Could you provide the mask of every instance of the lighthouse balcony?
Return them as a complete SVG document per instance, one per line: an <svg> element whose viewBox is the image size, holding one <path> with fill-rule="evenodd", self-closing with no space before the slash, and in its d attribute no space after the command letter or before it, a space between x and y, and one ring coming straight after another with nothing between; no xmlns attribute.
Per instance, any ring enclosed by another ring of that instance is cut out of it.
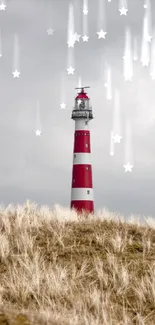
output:
<svg viewBox="0 0 155 325"><path fill-rule="evenodd" d="M84 111L80 110L74 110L73 109L72 114L71 118L73 119L78 118L86 118L90 120L91 119L93 119L93 115L92 110L84 110L86 111L82 110Z"/></svg>

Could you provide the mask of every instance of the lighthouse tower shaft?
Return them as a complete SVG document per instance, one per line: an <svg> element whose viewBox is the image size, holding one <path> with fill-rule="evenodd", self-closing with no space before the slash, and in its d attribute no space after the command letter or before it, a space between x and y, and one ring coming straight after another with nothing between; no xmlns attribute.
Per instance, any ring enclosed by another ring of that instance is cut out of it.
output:
<svg viewBox="0 0 155 325"><path fill-rule="evenodd" d="M87 95L83 89L87 87L82 87L80 93L76 96L75 101L75 106L72 112L72 119L75 120L74 144L73 155L72 183L71 194L71 208L75 208L79 212L87 211L89 213L94 213L93 183L92 176L91 153L91 147L89 126L89 122L93 117L92 109L89 105L89 99Z"/></svg>

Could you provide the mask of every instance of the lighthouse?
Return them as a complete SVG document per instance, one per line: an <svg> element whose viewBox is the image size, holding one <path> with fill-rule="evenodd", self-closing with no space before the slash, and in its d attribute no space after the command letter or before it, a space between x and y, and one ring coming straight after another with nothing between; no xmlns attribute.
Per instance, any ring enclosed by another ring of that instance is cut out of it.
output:
<svg viewBox="0 0 155 325"><path fill-rule="evenodd" d="M82 90L75 96L75 105L72 111L72 115L71 117L75 122L74 142L73 155L72 181L71 196L71 208L75 208L79 213L83 212L94 213L93 183L92 176L91 153L91 147L89 125L89 121L93 119L92 107L90 107L90 100L85 91L85 88L91 88L89 87L82 87L80 88L74 88Z"/></svg>

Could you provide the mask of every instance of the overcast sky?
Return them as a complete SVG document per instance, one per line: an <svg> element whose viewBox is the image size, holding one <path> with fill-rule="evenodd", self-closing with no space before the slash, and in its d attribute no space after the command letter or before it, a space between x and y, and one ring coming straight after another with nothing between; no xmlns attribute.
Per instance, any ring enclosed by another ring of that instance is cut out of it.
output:
<svg viewBox="0 0 155 325"><path fill-rule="evenodd" d="M155 81L152 81L149 75L149 68L143 68L140 61L141 40L144 11L142 0L129 0L128 16L120 16L118 9L118 0L112 0L110 4L105 0L106 4L107 38L98 40L97 36L98 0L89 0L89 42L76 43L74 48L75 70L75 75L68 75L66 71L67 65L67 33L69 0L8 0L6 11L0 11L0 25L2 37L2 55L0 61L0 199L3 204L16 203L23 203L27 198L39 204L45 204L52 205L56 203L66 206L70 206L71 180L72 173L74 121L70 118L76 92L74 88L78 86L78 76L82 77L83 84L91 87L88 92L94 112L94 120L90 121L95 209L106 207L110 210L119 212L125 215L133 213L154 216L155 206ZM109 156L110 146L110 134L112 125L113 109L114 101L107 101L104 84L104 64L106 60L111 65L112 73L113 91L117 86L121 95L121 107L123 126L127 117L131 119L133 134L134 165L133 172L124 172L124 143L117 144L116 151L113 157ZM132 83L125 82L123 76L123 59L125 32L126 25L130 27L132 34L137 37L139 59L134 65L134 77ZM12 79L14 39L15 32L18 36L20 51L20 78ZM76 1L75 22L75 29L78 33L82 34L82 0L73 1L73 5ZM61 73L65 71L65 82L67 110L60 110L61 80ZM35 133L36 125L36 110L37 100L40 101L41 124L43 133L41 137L36 137ZM152 0L152 21L155 22L155 4ZM50 27L54 29L54 36L48 36L46 30Z"/></svg>

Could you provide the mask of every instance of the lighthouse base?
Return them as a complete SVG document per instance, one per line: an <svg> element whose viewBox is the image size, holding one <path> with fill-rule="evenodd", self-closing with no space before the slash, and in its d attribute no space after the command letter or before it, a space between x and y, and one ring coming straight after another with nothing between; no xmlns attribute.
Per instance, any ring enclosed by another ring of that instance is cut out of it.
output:
<svg viewBox="0 0 155 325"><path fill-rule="evenodd" d="M85 212L90 213L94 213L94 202L92 201L77 200L73 200L72 202L71 200L71 209L73 208L77 210L78 213L81 213L85 211Z"/></svg>

